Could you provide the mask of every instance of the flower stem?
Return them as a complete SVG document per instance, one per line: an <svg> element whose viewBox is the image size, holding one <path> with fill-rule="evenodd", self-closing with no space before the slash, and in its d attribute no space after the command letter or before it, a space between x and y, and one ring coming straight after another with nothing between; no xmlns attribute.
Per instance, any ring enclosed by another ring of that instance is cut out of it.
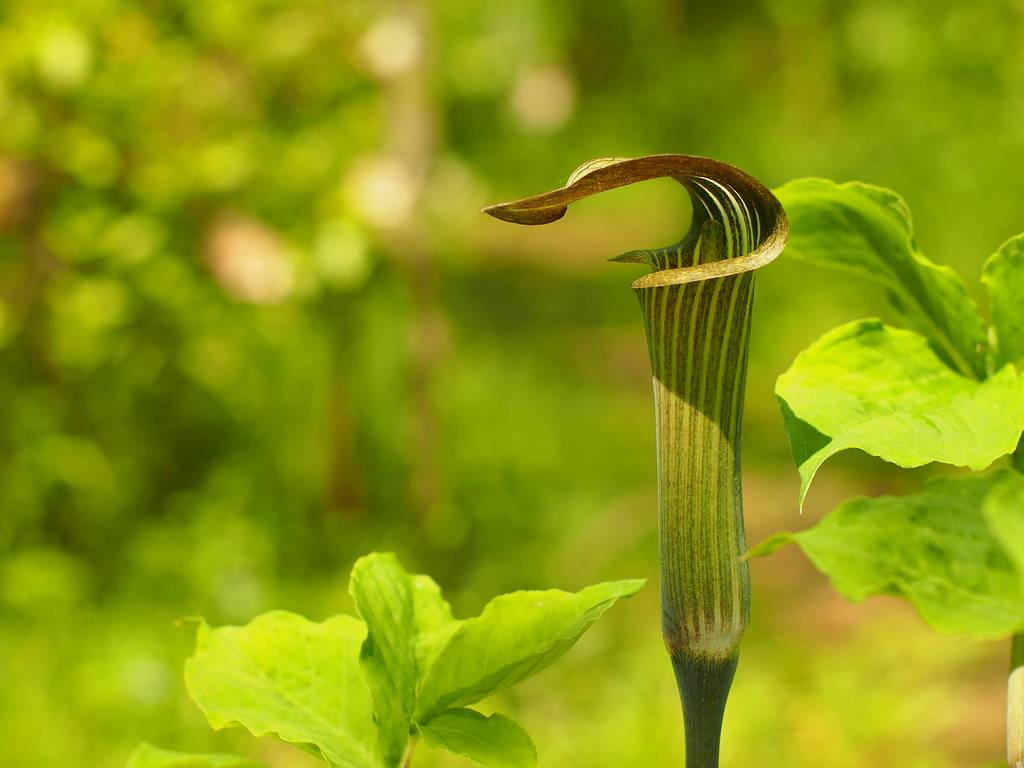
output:
<svg viewBox="0 0 1024 768"><path fill-rule="evenodd" d="M695 659L682 655L673 657L672 661L683 704L686 752L685 765L691 768L716 768L719 764L719 752L725 707L738 663L738 653L734 653L727 659Z"/></svg>

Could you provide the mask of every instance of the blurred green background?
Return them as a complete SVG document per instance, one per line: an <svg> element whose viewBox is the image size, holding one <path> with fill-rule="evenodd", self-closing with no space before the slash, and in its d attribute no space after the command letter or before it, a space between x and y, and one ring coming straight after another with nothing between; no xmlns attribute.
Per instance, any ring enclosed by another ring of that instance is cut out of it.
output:
<svg viewBox="0 0 1024 768"><path fill-rule="evenodd" d="M498 591L541 586L579 587L598 579L657 575L654 465L646 350L629 267L602 263L621 250L673 242L689 216L681 190L659 181L578 204L561 223L518 229L479 215L482 205L556 187L585 159L666 151L709 155L738 164L771 186L808 174L891 185L909 199L924 252L961 270L976 296L981 260L1024 223L1024 2L540 0L501 4L438 0L0 0L0 761L4 766L116 768L139 739L181 749L237 749L283 768L311 766L304 754L235 732L213 733L185 696L180 669L192 639L174 620L194 613L236 624L275 606L319 617L352 609L345 591L350 562L369 549L395 549L410 568L434 574L465 616ZM753 564L755 611L726 724L726 765L939 768L997 763L1002 753L1005 647L934 636L906 606L888 598L847 606L794 550ZM612 611L564 662L499 702L535 735L543 766L668 766L682 763L682 730L672 676L660 642L656 584ZM824 471L800 519L796 482L771 388L794 355L836 322L881 313L881 299L867 288L782 261L761 273L753 334L744 450L749 539L811 523L844 496L915 488L926 473L899 473L851 454ZM418 766L458 766L458 759L422 752Z"/></svg>

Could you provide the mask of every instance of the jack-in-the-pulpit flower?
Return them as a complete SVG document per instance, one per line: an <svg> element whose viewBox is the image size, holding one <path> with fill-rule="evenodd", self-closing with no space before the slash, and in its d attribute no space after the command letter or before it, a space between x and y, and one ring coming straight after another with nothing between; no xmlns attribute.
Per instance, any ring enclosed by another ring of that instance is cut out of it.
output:
<svg viewBox="0 0 1024 768"><path fill-rule="evenodd" d="M726 700L736 668L740 640L749 618L750 588L744 538L740 459L743 402L755 270L776 258L785 246L789 228L781 205L766 187L739 169L711 159L679 155L660 155L633 159L614 158L591 161L575 171L563 189L484 209L494 217L516 224L544 224L561 218L571 202L610 189L653 178L672 177L686 188L693 204L690 229L680 242L669 247L628 252L613 260L648 263L654 270L632 283L642 306L653 376L657 454L663 636L673 663L683 703L688 768L713 768L718 765L719 742Z"/></svg>

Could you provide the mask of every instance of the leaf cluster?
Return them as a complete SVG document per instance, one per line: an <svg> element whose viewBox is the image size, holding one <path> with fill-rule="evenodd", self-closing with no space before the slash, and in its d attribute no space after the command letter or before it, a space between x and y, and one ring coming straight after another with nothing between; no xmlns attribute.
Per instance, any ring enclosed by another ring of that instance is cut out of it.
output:
<svg viewBox="0 0 1024 768"><path fill-rule="evenodd" d="M200 621L195 652L185 665L185 679L190 695L215 729L241 725L256 736L273 735L322 759L333 768L397 768L407 766L417 741L461 755L486 768L530 768L536 765L536 748L527 733L511 719L498 713L487 716L469 707L543 670L564 655L584 633L617 599L633 595L644 585L641 579L602 583L571 593L558 590L513 592L492 599L478 617L456 620L438 585L429 576L408 574L393 554L372 553L355 562L349 585L360 618L339 614L319 623L282 610L263 614L244 626L214 628ZM163 750L144 744L133 754L128 768L245 768L253 763L225 755L191 755Z"/></svg>
<svg viewBox="0 0 1024 768"><path fill-rule="evenodd" d="M879 283L907 328L896 328L876 319L858 320L833 329L801 353L777 382L776 392L801 480L801 505L817 469L832 455L853 448L906 468L936 462L981 471L1017 448L1024 425L1024 316L1018 304L1024 284L1024 235L1009 239L985 264L983 274L992 309L986 321L955 271L932 262L918 250L907 205L892 191L856 182L840 184L821 179L802 179L776 190L792 224L788 258ZM910 600L933 628L983 637L1001 637L1024 630L1024 476L1010 467L994 472L933 479L919 495L853 499L842 504L813 529L775 536L751 551L753 555L768 554L787 542L796 543L842 594L854 601L878 594L895 594Z"/></svg>

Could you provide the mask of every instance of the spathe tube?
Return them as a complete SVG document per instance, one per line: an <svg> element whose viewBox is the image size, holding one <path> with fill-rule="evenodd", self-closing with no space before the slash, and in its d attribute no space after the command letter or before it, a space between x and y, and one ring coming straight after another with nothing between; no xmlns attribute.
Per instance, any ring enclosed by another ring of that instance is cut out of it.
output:
<svg viewBox="0 0 1024 768"><path fill-rule="evenodd" d="M655 178L671 177L687 188L693 207L690 229L679 242L669 247L627 252L613 260L648 263L654 271L632 282L642 307L653 377L657 452L660 556L663 636L673 664L683 704L688 768L717 768L724 709L737 664L739 644L750 615L749 566L740 558L745 550L740 459L743 401L755 271L775 259L785 247L789 228L781 204L764 185L738 168L712 159L681 155L657 155L633 159L609 158L590 161L576 170L562 189L483 209L502 221L533 225L550 223L564 216L570 203L600 192Z"/></svg>

